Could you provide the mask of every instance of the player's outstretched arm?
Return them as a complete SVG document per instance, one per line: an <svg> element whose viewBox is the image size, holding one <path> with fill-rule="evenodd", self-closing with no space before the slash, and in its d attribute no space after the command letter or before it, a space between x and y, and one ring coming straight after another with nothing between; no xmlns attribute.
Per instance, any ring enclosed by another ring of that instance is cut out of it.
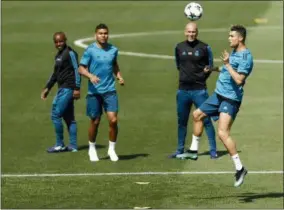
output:
<svg viewBox="0 0 284 210"><path fill-rule="evenodd" d="M79 69L79 73L83 76L87 78L93 83L97 84L100 80L97 76L94 75L89 72L87 66L81 65L80 63Z"/></svg>

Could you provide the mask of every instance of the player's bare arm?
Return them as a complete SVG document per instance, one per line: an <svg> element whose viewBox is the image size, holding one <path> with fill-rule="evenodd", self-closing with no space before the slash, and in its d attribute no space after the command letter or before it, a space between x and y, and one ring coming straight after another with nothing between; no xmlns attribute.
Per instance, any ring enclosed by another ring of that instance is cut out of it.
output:
<svg viewBox="0 0 284 210"><path fill-rule="evenodd" d="M124 80L121 74L118 63L116 62L118 61L114 62L114 69L113 67L114 74L119 82L120 85L124 85Z"/></svg>
<svg viewBox="0 0 284 210"><path fill-rule="evenodd" d="M79 68L79 73L90 80L91 82L97 84L100 80L98 76L97 78L97 76L90 73L89 72L87 67L82 65L80 65Z"/></svg>
<svg viewBox="0 0 284 210"><path fill-rule="evenodd" d="M246 76L247 75L241 74L240 74L233 69L229 62L229 54L225 49L224 51L220 57L224 64L228 70L233 79L236 83L238 85L242 85L244 83Z"/></svg>

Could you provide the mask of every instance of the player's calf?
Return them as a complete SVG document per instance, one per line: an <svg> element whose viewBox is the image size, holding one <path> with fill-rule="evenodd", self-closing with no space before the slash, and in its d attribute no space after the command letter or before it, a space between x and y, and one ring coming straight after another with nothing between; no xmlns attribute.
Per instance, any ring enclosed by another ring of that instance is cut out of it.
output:
<svg viewBox="0 0 284 210"><path fill-rule="evenodd" d="M193 135L197 137L201 137L203 130L203 120L205 116L206 118L206 115L199 109L198 109L193 112Z"/></svg>

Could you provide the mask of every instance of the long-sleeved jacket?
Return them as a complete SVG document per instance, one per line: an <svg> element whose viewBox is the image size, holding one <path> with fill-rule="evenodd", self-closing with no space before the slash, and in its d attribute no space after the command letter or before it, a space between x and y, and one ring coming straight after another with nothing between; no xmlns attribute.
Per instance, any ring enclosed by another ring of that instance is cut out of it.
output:
<svg viewBox="0 0 284 210"><path fill-rule="evenodd" d="M209 45L198 40L192 41L194 42L185 41L178 43L175 49L175 57L177 69L179 70L179 89L188 90L206 89L206 80L210 74L210 72L206 73L204 71L205 66L213 67L213 54L211 49Z"/></svg>
<svg viewBox="0 0 284 210"><path fill-rule="evenodd" d="M51 89L57 81L59 89L60 88L70 88L74 90L79 90L80 88L81 82L81 78L78 71L78 54L71 47L67 46L63 49L64 50L58 52L55 57L55 60L54 71L47 83L45 87L46 88Z"/></svg>

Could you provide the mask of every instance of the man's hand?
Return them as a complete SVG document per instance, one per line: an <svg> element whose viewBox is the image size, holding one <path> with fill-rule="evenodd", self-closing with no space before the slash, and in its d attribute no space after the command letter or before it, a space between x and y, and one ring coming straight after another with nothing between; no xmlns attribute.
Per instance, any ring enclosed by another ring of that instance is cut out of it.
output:
<svg viewBox="0 0 284 210"><path fill-rule="evenodd" d="M73 97L76 101L77 100L80 98L80 90L74 90L73 93Z"/></svg>
<svg viewBox="0 0 284 210"><path fill-rule="evenodd" d="M207 73L211 71L210 67L209 66L205 66L204 71L203 69L204 73Z"/></svg>
<svg viewBox="0 0 284 210"><path fill-rule="evenodd" d="M95 84L98 84L99 80L100 81L99 77L98 77L94 75L93 74L90 78L90 81Z"/></svg>
<svg viewBox="0 0 284 210"><path fill-rule="evenodd" d="M124 84L124 79L122 77L118 77L117 79L119 83L119 84L123 86Z"/></svg>
<svg viewBox="0 0 284 210"><path fill-rule="evenodd" d="M42 100L46 100L47 96L49 92L49 90L50 89L46 88L41 92L41 98Z"/></svg>
<svg viewBox="0 0 284 210"><path fill-rule="evenodd" d="M223 62L225 65L229 63L229 54L225 49L224 51L220 57Z"/></svg>

